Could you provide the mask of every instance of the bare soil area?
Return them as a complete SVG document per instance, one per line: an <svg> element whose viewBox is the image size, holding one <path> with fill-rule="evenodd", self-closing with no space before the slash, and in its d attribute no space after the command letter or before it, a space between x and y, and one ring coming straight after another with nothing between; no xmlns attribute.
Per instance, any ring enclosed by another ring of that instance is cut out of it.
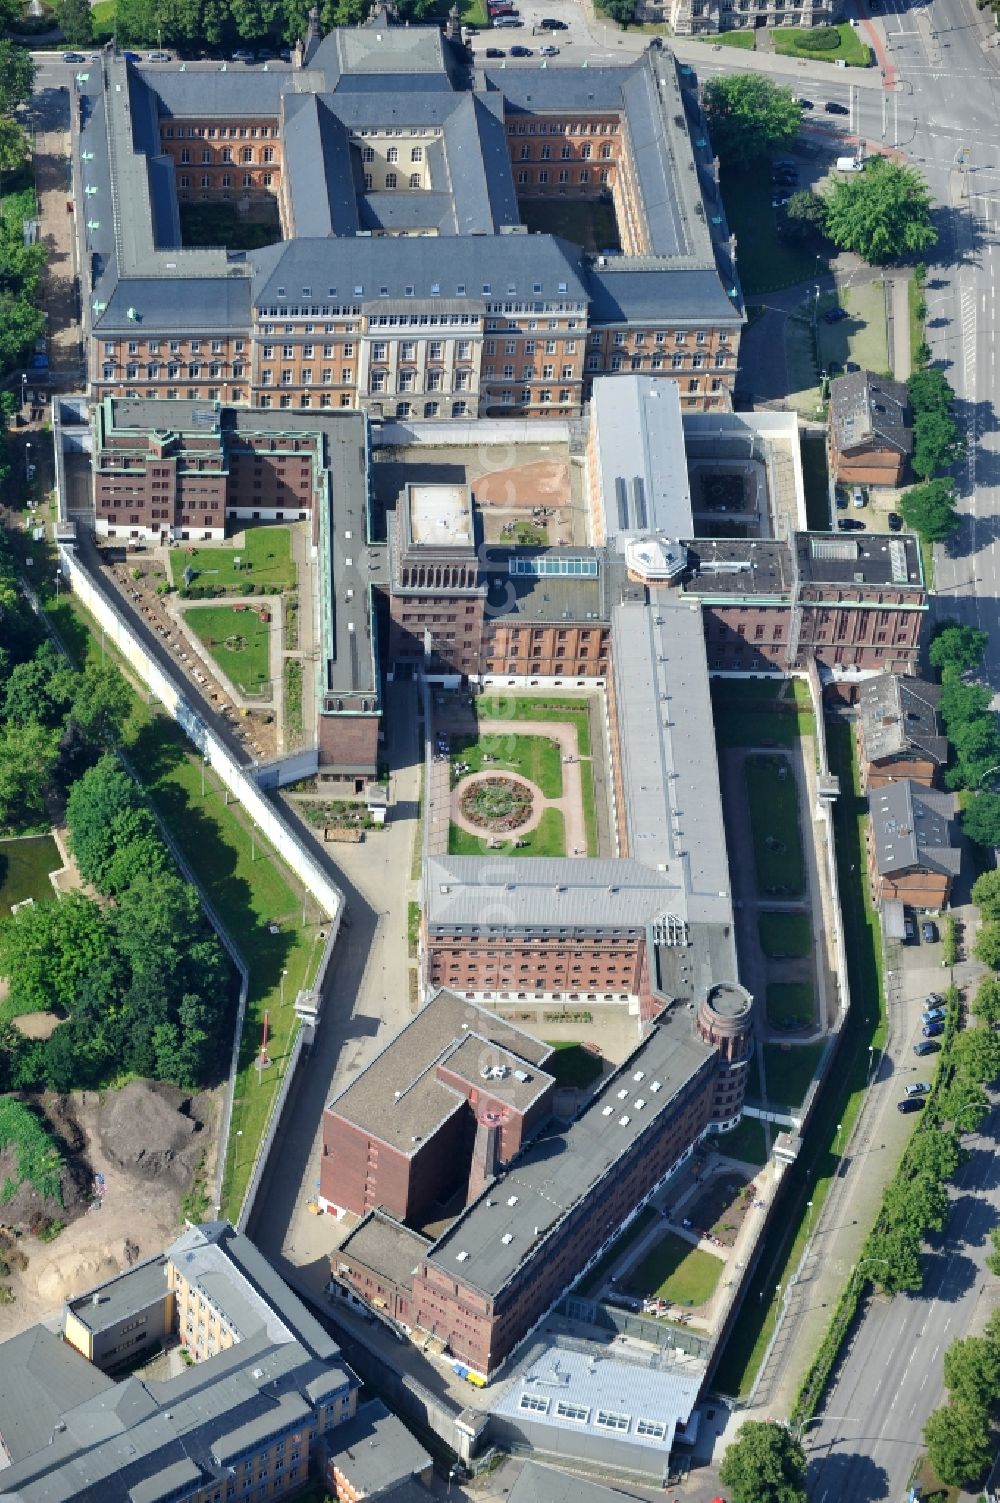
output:
<svg viewBox="0 0 1000 1503"><path fill-rule="evenodd" d="M29 1187L23 1187L0 1210L0 1254L11 1270L3 1281L13 1297L10 1303L0 1305L0 1342L37 1322L58 1318L64 1300L166 1247L182 1226L181 1204L204 1153L209 1176L214 1168L214 1134L219 1103L216 1093L191 1097L164 1083L133 1081L119 1091L42 1097L34 1100L59 1138L66 1166L63 1175L63 1206L45 1200ZM55 1219L67 1224L52 1242L43 1242L29 1230ZM0 1185L13 1165L0 1156Z"/></svg>

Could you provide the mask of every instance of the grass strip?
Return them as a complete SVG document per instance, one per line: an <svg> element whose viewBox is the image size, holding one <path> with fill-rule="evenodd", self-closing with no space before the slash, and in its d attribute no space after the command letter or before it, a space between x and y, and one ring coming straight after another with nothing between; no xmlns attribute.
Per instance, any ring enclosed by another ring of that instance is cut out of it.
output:
<svg viewBox="0 0 1000 1503"><path fill-rule="evenodd" d="M782 1216L771 1219L739 1314L715 1372L715 1386L724 1393L744 1397L751 1391L762 1359L774 1329L787 1280L798 1265L808 1237L807 1217L811 1225L819 1216L840 1162L836 1148L848 1142L868 1084L871 1048L881 1048L886 1038L881 944L877 914L872 906L866 879L864 828L867 805L862 793L849 725L828 721L827 732L831 770L840 776L842 793L834 807L836 855L852 1005L845 1020L835 1064L814 1105L800 1156L786 1174Z"/></svg>

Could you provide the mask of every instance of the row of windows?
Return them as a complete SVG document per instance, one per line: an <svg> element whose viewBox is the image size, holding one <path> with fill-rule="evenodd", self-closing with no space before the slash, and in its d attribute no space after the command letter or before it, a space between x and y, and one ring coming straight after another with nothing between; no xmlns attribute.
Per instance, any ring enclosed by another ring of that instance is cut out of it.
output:
<svg viewBox="0 0 1000 1503"><path fill-rule="evenodd" d="M224 147L219 149L203 148L199 157L202 164L209 164L219 161L226 163L234 163L232 148ZM246 147L240 149L238 159L240 163L250 164L256 161L257 157L254 148ZM267 164L275 162L275 150L271 147L264 147L261 152L260 160ZM182 165L191 164L193 159L189 148L183 148L180 153L180 161Z"/></svg>
<svg viewBox="0 0 1000 1503"><path fill-rule="evenodd" d="M385 174L382 185L386 190L395 190L399 185L398 174L390 171ZM407 185L410 190L419 190L422 186L422 178L420 173L409 174ZM366 192L371 192L373 188L373 176L369 173L364 173L364 188Z"/></svg>
<svg viewBox="0 0 1000 1503"><path fill-rule="evenodd" d="M518 185L523 186L531 184L544 185L549 184L550 178L548 170L543 168L534 173L522 170L518 171L516 179ZM596 179L603 185L610 183L610 168L601 168ZM564 169L559 172L556 181L561 184L567 184L570 180L569 170ZM581 169L575 180L580 183L589 182L589 174L587 169ZM527 152L526 148L522 154L522 160Z"/></svg>
<svg viewBox="0 0 1000 1503"><path fill-rule="evenodd" d="M224 189L233 187L232 174L224 173L218 177L218 186ZM208 174L202 174L198 185L205 190L214 186L214 178ZM178 186L182 189L189 189L192 185L190 175L181 173L178 178ZM243 173L240 186L244 188L252 188L255 184L254 177L249 173ZM260 176L260 185L266 188L272 187L273 182L272 173L266 172Z"/></svg>
<svg viewBox="0 0 1000 1503"><path fill-rule="evenodd" d="M220 138L224 139L269 137L277 139L279 132L278 125L250 126L212 126L165 127L163 134L165 139Z"/></svg>
<svg viewBox="0 0 1000 1503"><path fill-rule="evenodd" d="M510 123L507 128L509 135L573 134L577 135L614 134L619 130L617 121L595 122L591 121L578 123L547 122Z"/></svg>
<svg viewBox="0 0 1000 1503"><path fill-rule="evenodd" d="M423 147L418 144L410 148L409 161L414 164L423 162ZM385 154L385 160L390 164L395 164L399 162L399 149L395 146L389 146ZM375 149L366 145L362 150L362 158L365 163L373 163L376 158Z"/></svg>
<svg viewBox="0 0 1000 1503"><path fill-rule="evenodd" d="M150 354L159 354L162 342L157 339L151 339L146 342L146 351ZM201 353L203 340L193 337L187 344L190 354ZM184 341L173 339L168 342L169 352L173 354L183 353ZM225 347L221 338L209 341L211 352L215 354L224 353ZM130 339L127 344L127 353L134 356L140 352L140 341ZM104 355L115 355L118 344L114 341L104 341ZM243 353L245 349L245 342L242 338L235 340L234 349L236 353Z"/></svg>
<svg viewBox="0 0 1000 1503"><path fill-rule="evenodd" d="M528 161L533 159L534 148L526 143L520 147L518 157L522 161ZM575 154L578 159L585 160L592 160L592 148L588 143L577 149ZM552 149L548 144L540 146L536 159L543 161L548 161L552 159ZM560 150L560 160L570 160L574 158L574 148L568 144L562 146ZM610 144L603 144L600 149L600 159L605 160L612 160L614 150Z"/></svg>

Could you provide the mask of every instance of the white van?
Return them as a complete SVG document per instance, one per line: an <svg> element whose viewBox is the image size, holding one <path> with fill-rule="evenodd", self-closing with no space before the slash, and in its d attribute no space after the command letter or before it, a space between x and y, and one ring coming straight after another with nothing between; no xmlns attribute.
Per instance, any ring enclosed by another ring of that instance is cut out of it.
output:
<svg viewBox="0 0 1000 1503"><path fill-rule="evenodd" d="M844 156L836 159L836 167L838 171L845 172L859 172L864 170L864 159Z"/></svg>
<svg viewBox="0 0 1000 1503"><path fill-rule="evenodd" d="M855 508L863 508L866 504L865 498L861 488L855 485L852 491L852 503Z"/></svg>

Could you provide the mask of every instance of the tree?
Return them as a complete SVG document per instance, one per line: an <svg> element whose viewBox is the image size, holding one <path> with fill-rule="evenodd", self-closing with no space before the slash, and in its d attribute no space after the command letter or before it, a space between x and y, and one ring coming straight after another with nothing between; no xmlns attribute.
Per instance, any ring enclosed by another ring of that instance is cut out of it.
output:
<svg viewBox="0 0 1000 1503"><path fill-rule="evenodd" d="M711 78L704 87L704 104L711 137L716 151L726 166L741 166L757 161L770 151L788 144L797 134L801 121L801 109L789 88L776 86L761 75L747 73Z"/></svg>
<svg viewBox="0 0 1000 1503"><path fill-rule="evenodd" d="M1000 794L985 792L980 792L975 795L962 814L962 826L967 837L979 845L987 847L995 847L1000 845Z"/></svg>
<svg viewBox="0 0 1000 1503"><path fill-rule="evenodd" d="M917 1292L921 1289L923 1278L920 1258L921 1234L905 1227L895 1226L873 1232L866 1245L862 1260L870 1277L877 1288L890 1295L906 1291Z"/></svg>
<svg viewBox="0 0 1000 1503"><path fill-rule="evenodd" d="M36 721L52 728L62 725L75 690L77 675L51 642L46 640L39 647L33 657L26 662L17 664L10 672L0 700L0 718L10 723L23 726Z"/></svg>
<svg viewBox="0 0 1000 1503"><path fill-rule="evenodd" d="M899 508L907 526L921 535L926 541L933 542L942 541L956 530L960 524L960 517L956 507L955 491L951 481L938 478L912 488L903 495Z"/></svg>
<svg viewBox="0 0 1000 1503"><path fill-rule="evenodd" d="M972 1012L987 1025L993 1027L1000 1023L1000 980L996 977L987 977L981 982L972 1005ZM987 875L1000 875L996 872Z"/></svg>
<svg viewBox="0 0 1000 1503"><path fill-rule="evenodd" d="M934 366L913 373L906 382L910 403L915 413L933 410L951 412L955 399L955 392L941 370Z"/></svg>
<svg viewBox="0 0 1000 1503"><path fill-rule="evenodd" d="M876 156L868 159L865 171L838 180L826 197L826 232L837 246L855 252L871 263L880 264L928 247L936 243L937 235L930 218L930 196L925 183L915 170Z"/></svg>
<svg viewBox="0 0 1000 1503"><path fill-rule="evenodd" d="M948 1210L947 1192L942 1181L931 1175L918 1174L892 1181L885 1192L883 1208L890 1225L907 1230L921 1237L928 1230L941 1231L947 1222Z"/></svg>
<svg viewBox="0 0 1000 1503"><path fill-rule="evenodd" d="M987 1266L994 1275L1000 1276L1000 1227L993 1227L990 1232L990 1238L992 1245L992 1250L987 1254L986 1261Z"/></svg>
<svg viewBox="0 0 1000 1503"><path fill-rule="evenodd" d="M801 190L792 194L785 208L785 222L786 232L803 239L826 233L826 204L822 196L810 190Z"/></svg>
<svg viewBox="0 0 1000 1503"><path fill-rule="evenodd" d="M930 645L929 656L931 664L942 672L949 671L959 675L970 672L981 666L989 637L987 632L970 626L950 623L937 633Z"/></svg>
<svg viewBox="0 0 1000 1503"><path fill-rule="evenodd" d="M951 413L938 410L930 410L916 414L913 427L914 443L911 464L914 473L924 479L939 474L956 460L964 450L964 441Z"/></svg>
<svg viewBox="0 0 1000 1503"><path fill-rule="evenodd" d="M951 1404L933 1411L923 1428L930 1461L939 1479L948 1486L960 1487L977 1483L983 1476L992 1458L992 1449L988 1423L978 1411L961 1404Z"/></svg>
<svg viewBox="0 0 1000 1503"><path fill-rule="evenodd" d="M71 715L87 738L96 743L111 744L119 739L122 727L131 710L131 699L128 687L118 670L110 664L89 665L85 670L72 704Z"/></svg>
<svg viewBox="0 0 1000 1503"><path fill-rule="evenodd" d="M108 753L72 785L67 801L66 814L73 851L82 875L102 893L117 894L143 871L154 873L163 870L166 860L153 817L134 782Z"/></svg>
<svg viewBox="0 0 1000 1503"><path fill-rule="evenodd" d="M976 1130L988 1112L990 1104L986 1095L980 1086L966 1079L955 1079L938 1095L937 1104L942 1119L953 1123L957 1132L972 1132Z"/></svg>
<svg viewBox="0 0 1000 1503"><path fill-rule="evenodd" d="M975 957L992 970L1000 970L1000 920L989 920L981 926L977 935L974 946Z"/></svg>
<svg viewBox="0 0 1000 1503"><path fill-rule="evenodd" d="M913 1137L907 1150L906 1159L907 1169L918 1174L922 1173L934 1176L943 1181L950 1178L958 1168L962 1158L962 1150L954 1134L939 1128L927 1128Z"/></svg>
<svg viewBox="0 0 1000 1503"><path fill-rule="evenodd" d="M958 1072L965 1080L981 1084L991 1084L1000 1072L1000 1036L989 1027L978 1027L961 1031L954 1040L954 1057Z"/></svg>
<svg viewBox="0 0 1000 1503"><path fill-rule="evenodd" d="M635 17L635 7L631 0L596 0L597 8L603 13L626 29Z"/></svg>
<svg viewBox="0 0 1000 1503"><path fill-rule="evenodd" d="M106 991L113 985L114 972L110 930L100 906L76 892L56 903L37 904L22 910L0 927L0 973L9 979L9 998L5 1008L10 1016L55 1008L71 1013L81 987L99 982Z"/></svg>
<svg viewBox="0 0 1000 1503"><path fill-rule="evenodd" d="M19 105L27 102L33 90L35 66L27 50L8 40L0 40L0 113L9 114Z"/></svg>
<svg viewBox="0 0 1000 1503"><path fill-rule="evenodd" d="M733 1443L728 1447L720 1469L720 1481L732 1492L732 1503L806 1503L805 1482L806 1459L802 1445L785 1427L773 1421L761 1422L748 1421L741 1426Z"/></svg>
<svg viewBox="0 0 1000 1503"><path fill-rule="evenodd" d="M72 47L89 47L93 40L93 22L89 0L56 0L56 17L65 42Z"/></svg>
<svg viewBox="0 0 1000 1503"><path fill-rule="evenodd" d="M30 155L30 149L26 134L22 127L10 116L0 116L0 174L13 172L25 167Z"/></svg>
<svg viewBox="0 0 1000 1503"><path fill-rule="evenodd" d="M973 1337L954 1340L944 1353L943 1368L944 1381L953 1402L988 1415L1000 1394L1000 1345L984 1337Z"/></svg>
<svg viewBox="0 0 1000 1503"><path fill-rule="evenodd" d="M50 778L58 756L58 735L35 722L24 725L9 724L0 735L0 826L27 825L37 821L45 812L45 798Z"/></svg>

